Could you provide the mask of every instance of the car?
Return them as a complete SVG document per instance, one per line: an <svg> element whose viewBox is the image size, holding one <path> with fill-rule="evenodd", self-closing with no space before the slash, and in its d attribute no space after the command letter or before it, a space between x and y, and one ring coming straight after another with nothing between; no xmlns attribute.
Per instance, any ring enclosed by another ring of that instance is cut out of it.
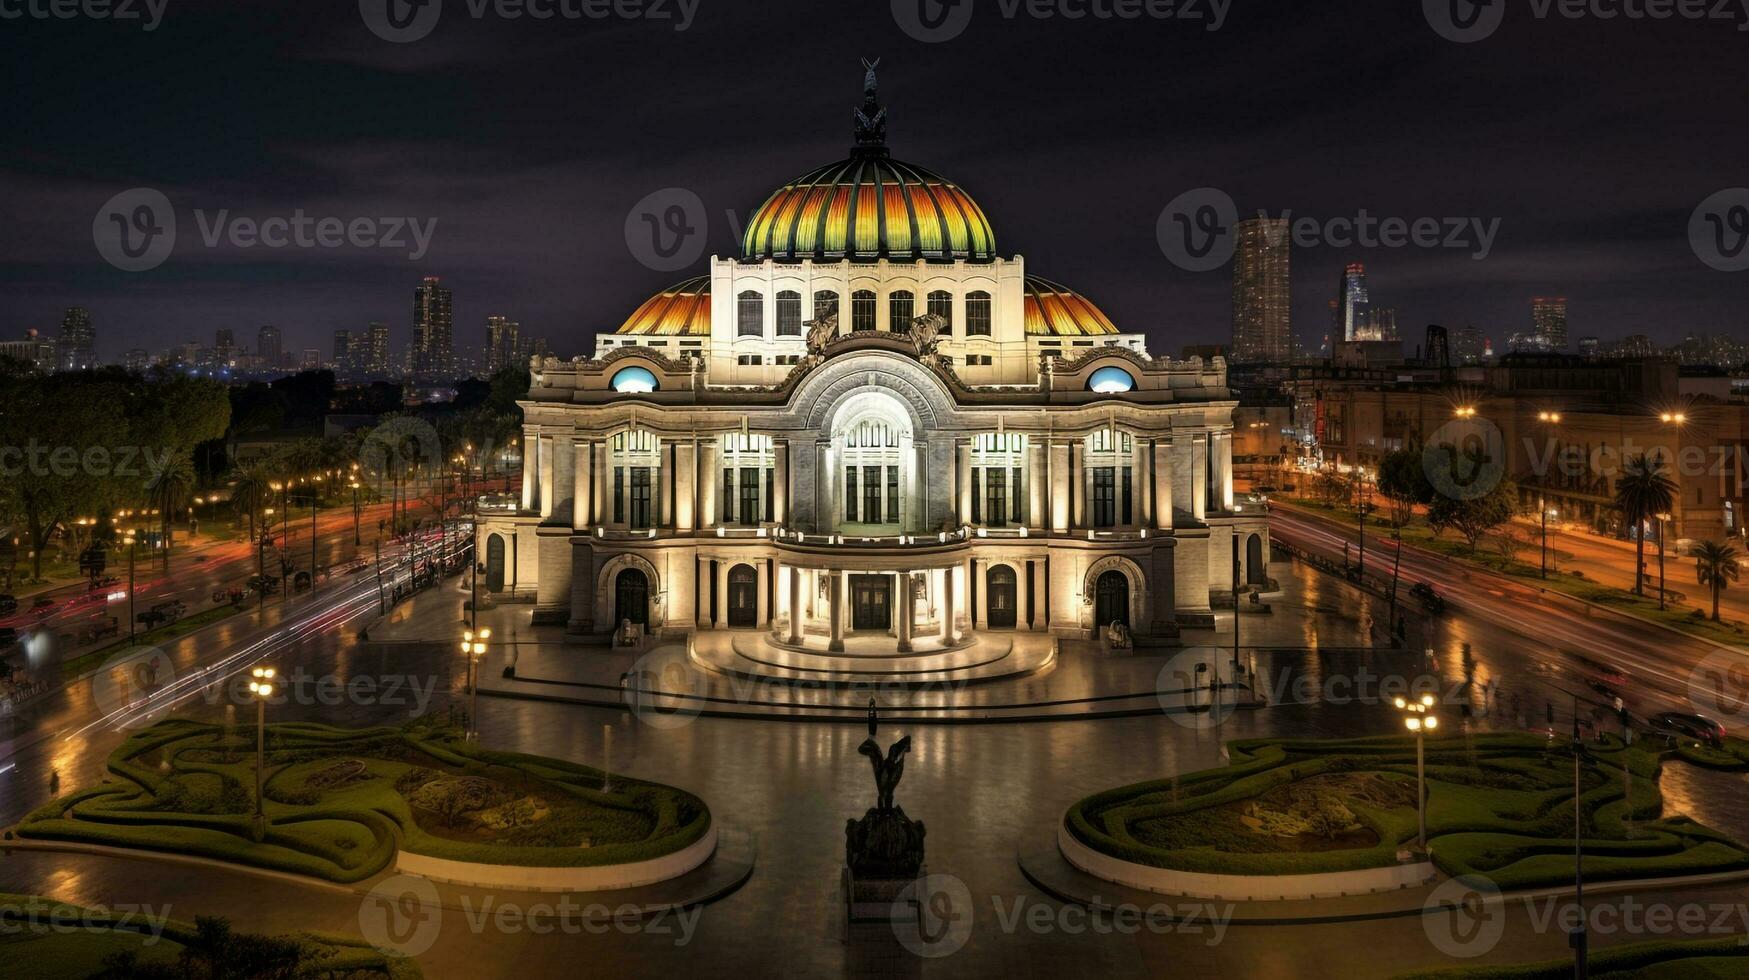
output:
<svg viewBox="0 0 1749 980"><path fill-rule="evenodd" d="M1719 723L1702 715L1683 712L1663 712L1648 718L1648 724L1654 734L1664 736L1667 740L1684 739L1698 741L1714 748L1722 747L1726 732Z"/></svg>
<svg viewBox="0 0 1749 980"><path fill-rule="evenodd" d="M53 596L39 595L33 600L30 610L30 614L38 618L45 617L51 613L59 603Z"/></svg>
<svg viewBox="0 0 1749 980"><path fill-rule="evenodd" d="M9 616L15 613L18 605L16 597L10 594L0 595L0 616Z"/></svg>

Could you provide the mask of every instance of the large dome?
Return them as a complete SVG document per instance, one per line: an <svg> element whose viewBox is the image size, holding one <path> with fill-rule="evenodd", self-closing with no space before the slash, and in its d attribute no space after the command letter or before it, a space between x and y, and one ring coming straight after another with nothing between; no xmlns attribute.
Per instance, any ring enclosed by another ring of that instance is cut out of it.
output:
<svg viewBox="0 0 1749 980"><path fill-rule="evenodd" d="M772 194L755 213L743 237L744 260L876 260L989 261L995 258L994 234L981 208L961 187L929 170L892 159L883 149L860 149L848 159L817 169L792 180Z"/></svg>

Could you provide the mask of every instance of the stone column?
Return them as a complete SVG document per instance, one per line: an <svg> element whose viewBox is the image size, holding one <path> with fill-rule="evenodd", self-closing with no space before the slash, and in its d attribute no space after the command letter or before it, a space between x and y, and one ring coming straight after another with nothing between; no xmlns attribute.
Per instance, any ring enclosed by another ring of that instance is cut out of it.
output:
<svg viewBox="0 0 1749 980"><path fill-rule="evenodd" d="M957 521L962 526L972 524L972 483L971 450L969 441L964 439L955 441L955 482L956 498L958 502Z"/></svg>
<svg viewBox="0 0 1749 980"><path fill-rule="evenodd" d="M914 591L911 580L911 572L900 572L895 577L896 582L898 626L897 633L897 650L902 653L913 652L912 633L914 617Z"/></svg>
<svg viewBox="0 0 1749 980"><path fill-rule="evenodd" d="M696 626L700 629L708 629L711 625L712 606L710 590L712 579L709 558L699 557L697 561L697 573L695 578L697 598L696 602L697 608Z"/></svg>
<svg viewBox="0 0 1749 980"><path fill-rule="evenodd" d="M1088 526L1087 515L1087 502L1089 486L1084 456L1086 444L1084 440L1079 438L1069 442L1068 455L1069 483L1073 490L1072 519L1072 528L1082 529Z"/></svg>
<svg viewBox="0 0 1749 980"><path fill-rule="evenodd" d="M1155 528L1167 530L1173 528L1173 493L1171 445L1167 439L1156 439L1153 446L1153 522Z"/></svg>
<svg viewBox="0 0 1749 980"><path fill-rule="evenodd" d="M716 628L721 629L728 629L729 579L729 570L735 562L726 559L717 561L716 600L714 606L714 612Z"/></svg>
<svg viewBox="0 0 1749 980"><path fill-rule="evenodd" d="M524 425L522 440L522 471L521 510L528 512L535 510L537 489L536 484L538 474L538 454L539 444L537 427L530 425Z"/></svg>
<svg viewBox="0 0 1749 980"><path fill-rule="evenodd" d="M944 645L951 645L954 641L955 600L954 577L954 567L950 566L942 570L943 582L942 586L941 639Z"/></svg>
<svg viewBox="0 0 1749 980"><path fill-rule="evenodd" d="M789 587L789 614L790 618L789 641L793 644L799 644L803 641L804 613L805 605L803 593L803 585L805 578L803 570L791 565L788 569L790 582Z"/></svg>
<svg viewBox="0 0 1749 980"><path fill-rule="evenodd" d="M592 470L593 454L591 444L586 440L577 440L574 444L572 456L574 468L573 493L573 530L586 531L593 526L592 495Z"/></svg>
<svg viewBox="0 0 1749 980"><path fill-rule="evenodd" d="M1035 630L1048 631L1050 613L1048 595L1049 559L1048 554L1034 563L1032 576L1034 596L1031 612Z"/></svg>
<svg viewBox="0 0 1749 980"><path fill-rule="evenodd" d="M828 593L830 629L829 651L842 651L844 647L844 599L842 595L844 584L843 572L833 571L828 574Z"/></svg>
<svg viewBox="0 0 1749 980"><path fill-rule="evenodd" d="M1050 527L1053 532L1064 533L1069 529L1070 478L1069 443L1053 441L1049 448L1049 459L1051 498L1050 505L1051 512Z"/></svg>
<svg viewBox="0 0 1749 980"><path fill-rule="evenodd" d="M1016 569L1016 629L1025 630L1029 629L1030 613L1030 605L1028 599L1030 580L1027 561L1023 559L1019 559L1014 562Z"/></svg>
<svg viewBox="0 0 1749 980"><path fill-rule="evenodd" d="M542 435L538 439L539 451L539 464L538 481L539 512L542 519L551 517L555 506L554 436Z"/></svg>
<svg viewBox="0 0 1749 980"><path fill-rule="evenodd" d="M719 524L719 508L715 502L721 478L719 472L717 443L713 438L699 441L697 479L699 504L701 513L697 515L697 527L712 528Z"/></svg>
<svg viewBox="0 0 1749 980"><path fill-rule="evenodd" d="M1208 466L1208 432L1196 434L1193 440L1191 463L1192 513L1198 521L1204 520L1207 512Z"/></svg>
<svg viewBox="0 0 1749 980"><path fill-rule="evenodd" d="M983 630L988 628L988 584L987 573L990 561L973 558L969 561L968 572L968 583L975 582L976 600L970 612L971 625L974 630ZM968 584L968 594L972 593L974 587Z"/></svg>
<svg viewBox="0 0 1749 980"><path fill-rule="evenodd" d="M770 626L772 617L768 606L772 599L769 577L769 559L762 559L754 564L757 577L756 598L756 616L755 625L762 629Z"/></svg>
<svg viewBox="0 0 1749 980"><path fill-rule="evenodd" d="M608 494L611 489L611 474L607 468L608 452L607 442L601 441L593 444L593 456L594 512L593 516L597 525L604 524L610 515Z"/></svg>
<svg viewBox="0 0 1749 980"><path fill-rule="evenodd" d="M1039 440L1029 436L1025 474L1028 498L1027 526L1032 529L1040 530L1047 526L1048 522L1046 489L1048 485L1046 478L1045 447Z"/></svg>
<svg viewBox="0 0 1749 980"><path fill-rule="evenodd" d="M1130 523L1137 528L1149 526L1149 518L1147 510L1147 499L1149 495L1148 472L1148 454L1145 444L1145 440L1140 433L1132 433L1132 450L1128 461L1131 469L1131 506Z"/></svg>
<svg viewBox="0 0 1749 980"><path fill-rule="evenodd" d="M664 528L673 527L674 492L669 488L669 480L672 474L672 443L668 440L658 439L656 456L658 464L655 480L657 497L656 519L653 523L656 527Z"/></svg>
<svg viewBox="0 0 1749 980"><path fill-rule="evenodd" d="M1226 431L1219 434L1219 449L1217 475L1217 483L1222 509L1229 512L1232 510L1234 501L1233 486L1233 435L1231 431Z"/></svg>
<svg viewBox="0 0 1749 980"><path fill-rule="evenodd" d="M674 474L675 482L674 505L674 526L677 531L684 532L691 531L695 526L695 495L694 484L696 463L694 443L681 440L674 445Z"/></svg>
<svg viewBox="0 0 1749 980"><path fill-rule="evenodd" d="M775 468L773 489L774 501L774 516L778 525L787 528L789 519L789 505L790 465L788 440L775 443Z"/></svg>

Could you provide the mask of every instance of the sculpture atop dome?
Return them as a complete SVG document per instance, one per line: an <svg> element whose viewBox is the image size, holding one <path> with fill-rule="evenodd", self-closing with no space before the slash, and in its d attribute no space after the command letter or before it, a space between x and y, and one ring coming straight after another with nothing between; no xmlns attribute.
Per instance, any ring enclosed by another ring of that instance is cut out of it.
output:
<svg viewBox="0 0 1749 980"><path fill-rule="evenodd" d="M859 151L885 147L885 133L886 111L878 102L876 69L881 61L877 58L872 62L865 58L861 61L865 68L863 104L854 111L856 147Z"/></svg>

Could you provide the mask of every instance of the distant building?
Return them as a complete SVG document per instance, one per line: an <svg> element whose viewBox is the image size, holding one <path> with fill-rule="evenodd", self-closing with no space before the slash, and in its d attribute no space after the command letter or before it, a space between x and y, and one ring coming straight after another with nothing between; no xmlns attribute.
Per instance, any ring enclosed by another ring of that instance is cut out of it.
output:
<svg viewBox="0 0 1749 980"><path fill-rule="evenodd" d="M441 285L440 276L426 276L415 290L411 358L411 370L418 375L449 379L455 372L451 291Z"/></svg>
<svg viewBox="0 0 1749 980"><path fill-rule="evenodd" d="M281 330L272 326L262 326L258 332L256 353L261 359L263 367L269 370L280 369L283 365L283 351Z"/></svg>
<svg viewBox="0 0 1749 980"><path fill-rule="evenodd" d="M321 358L319 348L308 348L303 350L300 366L300 370L305 371L317 370L321 368Z"/></svg>
<svg viewBox="0 0 1749 980"><path fill-rule="evenodd" d="M1583 336L1577 339L1577 346L1579 354L1588 360L1597 360L1601 353L1601 343L1599 338L1595 336Z"/></svg>
<svg viewBox="0 0 1749 980"><path fill-rule="evenodd" d="M1639 360L1650 359L1658 356L1657 349L1648 336L1641 334L1634 334L1622 338L1609 348L1606 356L1613 360Z"/></svg>
<svg viewBox="0 0 1749 980"><path fill-rule="evenodd" d="M1334 309L1333 339L1350 342L1381 339L1372 331L1371 316L1371 307L1364 263L1351 263L1346 266L1340 279Z"/></svg>
<svg viewBox="0 0 1749 980"><path fill-rule="evenodd" d="M57 345L58 366L60 370L75 371L87 370L97 366L95 347L95 331L89 312L81 307L70 307L64 313Z"/></svg>
<svg viewBox="0 0 1749 980"><path fill-rule="evenodd" d="M354 340L354 332L347 329L337 329L333 335L333 358L332 362L334 370L344 373L356 370L356 354Z"/></svg>
<svg viewBox="0 0 1749 980"><path fill-rule="evenodd" d="M1233 323L1232 354L1235 362L1281 364L1289 363L1293 357L1290 307L1290 262L1291 238L1287 219L1256 217L1236 224L1236 250L1233 265Z"/></svg>
<svg viewBox="0 0 1749 980"><path fill-rule="evenodd" d="M391 372L391 353L389 328L385 323L373 322L368 325L364 341L364 349L362 353L363 371L367 374L375 376L388 376Z"/></svg>
<svg viewBox="0 0 1749 980"><path fill-rule="evenodd" d="M1537 340L1541 350L1556 353L1564 353L1568 345L1567 300L1563 297L1537 297L1532 300L1532 313L1533 335Z"/></svg>
<svg viewBox="0 0 1749 980"><path fill-rule="evenodd" d="M25 337L19 340L0 342L0 357L13 359L28 364L38 371L53 371L58 365L57 344L41 337L35 329L27 330Z"/></svg>
<svg viewBox="0 0 1749 980"><path fill-rule="evenodd" d="M1480 330L1470 325L1456 329L1453 335L1453 352L1454 362L1459 365L1473 365L1481 363L1490 353L1488 340Z"/></svg>
<svg viewBox="0 0 1749 980"><path fill-rule="evenodd" d="M122 365L129 372L143 373L150 369L153 360L149 351L139 348L133 348L126 351L123 356Z"/></svg>
<svg viewBox="0 0 1749 980"><path fill-rule="evenodd" d="M1371 339L1381 341L1399 341L1401 337L1398 326L1396 309L1392 307L1376 307L1371 310L1370 325Z"/></svg>
<svg viewBox="0 0 1749 980"><path fill-rule="evenodd" d="M490 375L516 361L519 345L519 324L502 315L494 315L487 318L485 347L483 367L486 374Z"/></svg>

